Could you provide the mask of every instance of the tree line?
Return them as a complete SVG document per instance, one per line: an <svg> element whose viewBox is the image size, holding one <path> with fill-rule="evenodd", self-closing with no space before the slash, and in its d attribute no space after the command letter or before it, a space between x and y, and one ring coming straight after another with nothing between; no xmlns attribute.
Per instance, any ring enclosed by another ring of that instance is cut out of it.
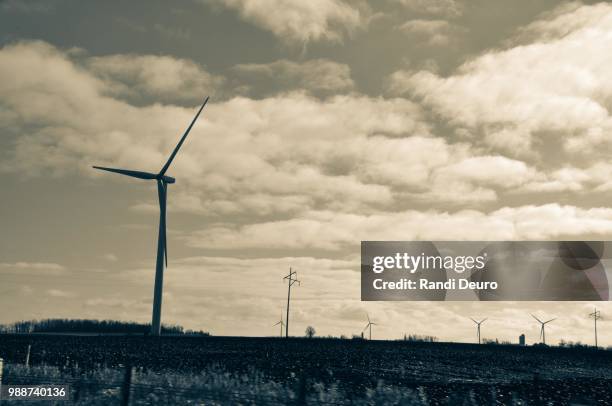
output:
<svg viewBox="0 0 612 406"><path fill-rule="evenodd" d="M72 319L45 319L43 320L32 320L20 321L13 323L0 325L0 333L103 333L110 334L114 333L119 334L148 334L151 328L151 324L110 320ZM162 334L191 335L208 335L210 334L202 331L185 330L182 326L176 325L162 325Z"/></svg>

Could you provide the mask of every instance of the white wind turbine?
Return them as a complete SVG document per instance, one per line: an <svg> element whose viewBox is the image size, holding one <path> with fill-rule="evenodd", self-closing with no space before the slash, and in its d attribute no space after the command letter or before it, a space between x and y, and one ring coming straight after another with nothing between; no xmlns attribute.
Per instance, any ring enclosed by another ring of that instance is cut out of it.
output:
<svg viewBox="0 0 612 406"><path fill-rule="evenodd" d="M160 214L158 237L156 266L151 332L152 335L161 335L161 314L163 283L164 261L167 268L166 218L167 185L175 183L175 178L166 175L166 173L204 107L208 101L207 97L173 151L159 173L154 173L96 166L93 166L93 168L145 180L155 180L157 184Z"/></svg>
<svg viewBox="0 0 612 406"><path fill-rule="evenodd" d="M557 319L555 318L551 319L544 322L543 322L535 316L532 313L531 316L535 319L541 324L540 337L542 340L542 344L546 345L545 336L545 326L546 324L555 320Z"/></svg>
<svg viewBox="0 0 612 406"><path fill-rule="evenodd" d="M282 339L283 335L283 328L285 325L285 324L282 317L282 310L281 308L281 313L280 320L272 327L279 325L280 325L280 336Z"/></svg>
<svg viewBox="0 0 612 406"><path fill-rule="evenodd" d="M481 324L488 319L486 318L484 319L479 322L470 317L470 318L477 326L477 330L478 344L481 344Z"/></svg>
<svg viewBox="0 0 612 406"><path fill-rule="evenodd" d="M369 328L369 340L373 339L372 338L372 325L378 325L375 323L371 322L371 321L368 314L366 312L367 320L368 318L368 323L363 330L364 331Z"/></svg>

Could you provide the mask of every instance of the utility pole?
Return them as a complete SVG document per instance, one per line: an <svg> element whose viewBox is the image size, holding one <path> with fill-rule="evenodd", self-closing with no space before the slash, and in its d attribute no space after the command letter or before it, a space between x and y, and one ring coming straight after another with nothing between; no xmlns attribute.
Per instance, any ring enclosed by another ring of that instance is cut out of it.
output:
<svg viewBox="0 0 612 406"><path fill-rule="evenodd" d="M288 291L287 306L287 310L285 324L285 330L286 338L288 338L289 318L290 300L291 286L297 282L299 286L300 285L300 281L296 279L297 275L297 272L292 270L292 268L290 268L290 273L286 276L283 278L288 280Z"/></svg>
<svg viewBox="0 0 612 406"><path fill-rule="evenodd" d="M595 308L593 313L591 313L588 315L594 319L594 324L595 342L595 348L598 348L597 326L597 320L601 318L601 312L599 311Z"/></svg>

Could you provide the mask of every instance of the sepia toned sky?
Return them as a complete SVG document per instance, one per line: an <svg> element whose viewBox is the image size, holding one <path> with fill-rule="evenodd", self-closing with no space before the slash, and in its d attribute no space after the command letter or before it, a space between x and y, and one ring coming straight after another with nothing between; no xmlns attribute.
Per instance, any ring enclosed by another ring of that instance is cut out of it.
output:
<svg viewBox="0 0 612 406"><path fill-rule="evenodd" d="M150 321L158 214L156 184L93 171L91 164L158 172L205 96L212 98L168 173L178 181L169 187L168 254L162 321L221 335L272 335L287 298L283 278L292 266L303 284L293 290L291 333L300 336L309 324L321 335L357 335L366 324L366 311L376 323L374 338L399 338L405 333L437 336L440 340L474 341L475 329L468 317L489 318L482 328L483 337L514 341L524 332L530 344L538 340L539 327L528 313L559 319L547 326L547 339L592 342L592 303L499 302L495 303L360 302L359 249L361 240L515 240L610 239L612 235L612 113L612 4L549 1L457 0L214 0L150 1L0 0L0 169L3 185L0 195L0 322L55 317ZM600 343L612 346L612 305L597 303L605 319L600 322Z"/></svg>

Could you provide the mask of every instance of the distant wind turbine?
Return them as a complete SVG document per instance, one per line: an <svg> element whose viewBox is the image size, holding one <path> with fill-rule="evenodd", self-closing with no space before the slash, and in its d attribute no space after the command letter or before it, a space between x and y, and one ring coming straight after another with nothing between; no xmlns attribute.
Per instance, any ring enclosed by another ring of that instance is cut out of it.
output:
<svg viewBox="0 0 612 406"><path fill-rule="evenodd" d="M546 345L545 336L545 326L546 324L555 320L557 319L555 318L551 319L547 321L543 322L535 316L532 313L531 316L535 319L541 324L540 337L542 341L542 344Z"/></svg>
<svg viewBox="0 0 612 406"><path fill-rule="evenodd" d="M163 283L164 261L167 268L166 216L167 185L175 183L175 178L165 175L178 152L206 104L209 98L207 97L173 151L167 161L158 174L146 172L95 166L92 168L146 180L156 180L157 184L160 212L157 251L156 269L154 291L154 295L152 317L151 334L157 336L161 334L161 315Z"/></svg>
<svg viewBox="0 0 612 406"><path fill-rule="evenodd" d="M481 324L488 319L486 318L484 319L479 322L470 317L470 318L477 326L477 330L478 344L481 344Z"/></svg>
<svg viewBox="0 0 612 406"><path fill-rule="evenodd" d="M369 328L369 340L373 339L372 338L372 325L378 325L375 323L371 322L371 321L368 314L366 312L367 320L368 318L368 323L363 330L364 331Z"/></svg>
<svg viewBox="0 0 612 406"><path fill-rule="evenodd" d="M281 314L280 321L273 325L275 326L280 325L280 336L282 339L283 335L283 328L285 325L284 320L283 322L282 311L281 309Z"/></svg>

